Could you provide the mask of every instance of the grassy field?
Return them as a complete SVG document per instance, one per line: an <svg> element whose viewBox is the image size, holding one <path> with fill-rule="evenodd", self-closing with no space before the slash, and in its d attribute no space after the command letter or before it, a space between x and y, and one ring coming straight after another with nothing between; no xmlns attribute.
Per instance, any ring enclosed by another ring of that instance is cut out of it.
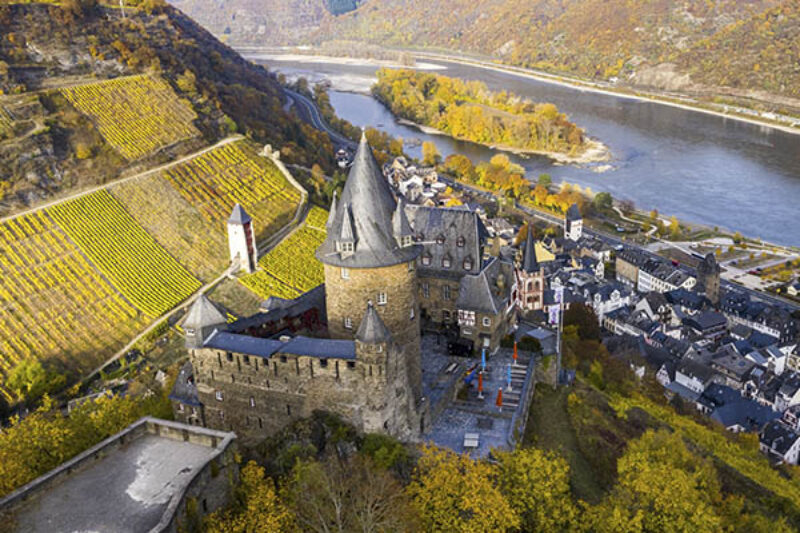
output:
<svg viewBox="0 0 800 533"><path fill-rule="evenodd" d="M111 79L104 81L59 89L75 108L92 119L103 137L126 159L135 160L174 143L201 135L193 123L197 115L188 103L179 99L167 82L160 78L147 75L139 75Z"/></svg>
<svg viewBox="0 0 800 533"><path fill-rule="evenodd" d="M576 496L588 502L598 502L603 496L603 488L595 478L591 465L580 449L575 431L571 424L567 410L567 398L571 389L563 388L554 390L545 384L538 384L527 423L524 441L526 445L534 445L539 448L556 451L564 457L570 465L571 485Z"/></svg>

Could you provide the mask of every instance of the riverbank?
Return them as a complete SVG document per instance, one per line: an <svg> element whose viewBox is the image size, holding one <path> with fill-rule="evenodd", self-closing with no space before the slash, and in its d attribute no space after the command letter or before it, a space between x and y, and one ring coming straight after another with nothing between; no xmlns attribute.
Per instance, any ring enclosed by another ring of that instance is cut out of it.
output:
<svg viewBox="0 0 800 533"><path fill-rule="evenodd" d="M431 63L423 62L417 62L413 65L405 65L396 61L380 59L336 56L331 56L312 54L289 53L275 52L264 52L257 49L237 48L237 51L244 57L249 60L255 60L290 62L321 63L329 63L354 66L370 66L400 69L405 68L428 71L445 70L445 67Z"/></svg>
<svg viewBox="0 0 800 533"><path fill-rule="evenodd" d="M458 137L429 126L424 125L393 115L399 124L415 128L429 135L439 135L466 142L471 142L492 149L522 156L538 155L547 157L560 164L573 164L578 165L607 162L611 160L611 152L604 144L595 139L587 138L586 148L581 154L571 155L558 152L539 150L528 150L502 145L488 145L475 142L469 139Z"/></svg>
<svg viewBox="0 0 800 533"><path fill-rule="evenodd" d="M735 111L724 111L729 106L722 104L723 110L711 109L706 106L717 105L697 101L686 95L663 94L627 88L614 88L591 81L562 77L541 71L508 65L492 63L476 59L463 58L442 54L426 52L409 51L414 57L466 65L478 68L509 74L542 82L594 93L626 98L665 105L766 127L797 135L800 135L800 118L786 117L786 121L781 121L747 116Z"/></svg>
<svg viewBox="0 0 800 533"><path fill-rule="evenodd" d="M445 66L438 65L429 61L440 61L460 64L503 73L578 90L648 102L669 106L774 129L800 136L800 118L788 117L782 120L750 116L745 112L759 113L747 108L732 108L726 104L716 104L701 102L686 95L639 90L623 87L613 87L593 81L561 76L542 71L509 65L495 63L475 58L460 57L439 53L414 50L388 49L411 54L417 61L417 65L411 67L392 61L327 56L321 55L285 54L273 48L269 49L247 48L236 48L247 59L270 59L276 61L291 61L363 66L385 66L391 68L410 68L424 70L445 70ZM429 62L419 62L420 58ZM708 106L717 106L717 110Z"/></svg>

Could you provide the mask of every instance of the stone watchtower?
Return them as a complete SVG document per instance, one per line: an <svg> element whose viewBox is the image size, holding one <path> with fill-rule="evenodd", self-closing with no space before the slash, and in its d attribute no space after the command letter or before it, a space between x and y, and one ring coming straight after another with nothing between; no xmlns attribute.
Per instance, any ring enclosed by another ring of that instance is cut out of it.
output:
<svg viewBox="0 0 800 533"><path fill-rule="evenodd" d="M227 223L229 248L231 261L235 268L251 273L256 269L257 261L257 250L255 237L252 226L252 219L245 211L240 204L236 204Z"/></svg>
<svg viewBox="0 0 800 533"><path fill-rule="evenodd" d="M204 342L211 334L216 329L224 328L227 322L226 318L203 293L199 298L193 303L183 322L182 327L185 333L185 347L191 349L197 349L202 348Z"/></svg>
<svg viewBox="0 0 800 533"><path fill-rule="evenodd" d="M710 300L713 305L717 306L719 303L720 273L721 269L713 253L708 253L698 267L698 280L704 285L706 297Z"/></svg>
<svg viewBox="0 0 800 533"><path fill-rule="evenodd" d="M531 311L543 309L544 283L544 272L541 264L537 261L532 228L532 223L529 223L527 233L526 242L524 246L522 261L517 269L518 285L520 295L519 302L519 307L524 311Z"/></svg>
<svg viewBox="0 0 800 533"><path fill-rule="evenodd" d="M572 204L567 211L565 216L564 237L573 241L579 241L582 234L582 216L579 208L577 204Z"/></svg>
<svg viewBox="0 0 800 533"><path fill-rule="evenodd" d="M329 333L333 338L358 340L355 328L365 324L364 318L368 309L373 309L403 355L400 360L406 371L406 386L410 388L416 410L422 401L421 379L419 306L417 300L417 284L416 261L423 248L414 242L412 230L403 208L395 199L363 135L341 197L333 201L328 222L326 239L316 252L316 256L324 265L327 316Z"/></svg>

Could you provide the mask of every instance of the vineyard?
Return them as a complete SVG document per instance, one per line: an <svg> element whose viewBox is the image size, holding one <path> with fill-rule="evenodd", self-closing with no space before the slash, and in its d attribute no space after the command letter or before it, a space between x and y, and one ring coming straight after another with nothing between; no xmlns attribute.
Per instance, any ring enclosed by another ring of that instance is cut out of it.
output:
<svg viewBox="0 0 800 533"><path fill-rule="evenodd" d="M102 190L48 208L48 212L105 276L139 309L151 317L157 317L169 310L200 288L201 283L171 256L129 215L118 201L108 191Z"/></svg>
<svg viewBox="0 0 800 533"><path fill-rule="evenodd" d="M44 212L15 218L0 225L0 374L6 375L13 366L27 358L57 358L71 367L86 370L113 353L144 326L145 320L101 275L67 236ZM0 386L0 393L10 399L8 392Z"/></svg>
<svg viewBox="0 0 800 533"><path fill-rule="evenodd" d="M324 241L326 234L324 230L327 212L314 206L309 213L306 225L286 238L259 260L259 270L240 279L243 284L262 298L273 296L284 298L293 298L323 283L324 275L322 264L315 257L316 248Z"/></svg>
<svg viewBox="0 0 800 533"><path fill-rule="evenodd" d="M240 203L257 222L260 231L270 233L289 220L300 200L300 192L288 182L281 172L268 158L258 155L253 145L244 140L222 146L166 171L164 175L190 204L196 207L207 220L213 222L225 222L236 203Z"/></svg>
<svg viewBox="0 0 800 533"><path fill-rule="evenodd" d="M11 117L7 111L0 105L0 139L1 139L8 135L13 129L13 121Z"/></svg>
<svg viewBox="0 0 800 533"><path fill-rule="evenodd" d="M60 91L74 107L94 121L101 135L126 159L135 160L164 147L200 134L192 122L197 116L192 108L178 97L164 80L146 75L138 75L60 89Z"/></svg>

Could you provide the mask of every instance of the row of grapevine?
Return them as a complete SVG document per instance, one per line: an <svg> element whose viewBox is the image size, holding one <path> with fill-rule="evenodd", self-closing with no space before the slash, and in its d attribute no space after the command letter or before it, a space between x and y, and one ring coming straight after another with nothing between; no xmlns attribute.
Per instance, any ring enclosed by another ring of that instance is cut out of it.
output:
<svg viewBox="0 0 800 533"><path fill-rule="evenodd" d="M197 137L200 133L192 122L198 117L189 103L179 99L172 89L163 79L145 75L137 75L60 89L60 91L75 108L92 119L105 140L128 160L134 160L182 140Z"/></svg>
<svg viewBox="0 0 800 533"><path fill-rule="evenodd" d="M2 105L0 105L0 140L13 130L13 120L9 113L6 111Z"/></svg>
<svg viewBox="0 0 800 533"><path fill-rule="evenodd" d="M328 211L325 210L318 207L312 207L309 212L306 219L306 226L317 229L322 231L326 231L326 226L328 215Z"/></svg>
<svg viewBox="0 0 800 533"><path fill-rule="evenodd" d="M293 298L304 292L312 289L324 282L324 273L322 265L316 258L314 254L317 248L325 240L324 222L322 228L312 227L309 223L327 219L327 211L314 207L309 214L306 225L282 241L259 260L259 271L241 278L241 283L264 299L274 296L285 298Z"/></svg>
<svg viewBox="0 0 800 533"><path fill-rule="evenodd" d="M139 309L152 317L157 317L171 309L200 288L202 284L168 253L141 227L109 192L102 190L61 203L48 209L49 213L115 287Z"/></svg>
<svg viewBox="0 0 800 533"><path fill-rule="evenodd" d="M145 323L144 317L120 295L44 211L13 219L0 225L0 392L10 399L8 392L2 386L2 378L21 360L31 358L59 358L69 367L85 370L99 363L130 339Z"/></svg>
<svg viewBox="0 0 800 533"><path fill-rule="evenodd" d="M240 141L219 147L182 164L171 168L164 172L164 176L183 196L189 203L197 208L207 220L219 222L227 219L236 203L241 204L263 229L279 219L285 219L292 214L300 200L300 192L292 186L270 159L257 154L253 145L246 141Z"/></svg>

